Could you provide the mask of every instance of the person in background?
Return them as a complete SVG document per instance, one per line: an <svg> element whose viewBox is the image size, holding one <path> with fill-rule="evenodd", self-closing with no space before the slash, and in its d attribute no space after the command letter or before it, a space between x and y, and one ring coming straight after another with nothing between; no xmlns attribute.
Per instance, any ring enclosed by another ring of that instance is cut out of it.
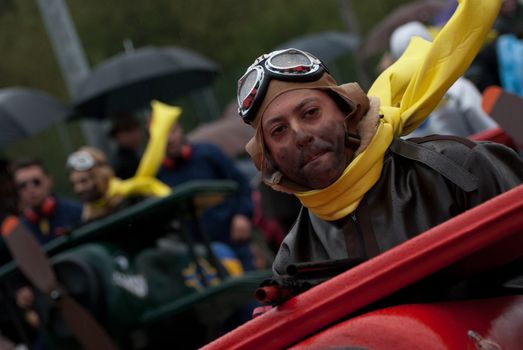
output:
<svg viewBox="0 0 523 350"><path fill-rule="evenodd" d="M80 203L70 199L52 194L53 181L43 163L37 159L29 159L16 162L13 167L14 179L19 198L22 221L32 232L42 245L68 232L75 226L81 222L81 217L82 207Z"/></svg>
<svg viewBox="0 0 523 350"><path fill-rule="evenodd" d="M69 232L81 222L81 216L82 208L81 204L73 200L52 194L53 181L42 161L34 159L16 161L13 166L13 176L18 195L21 221L35 236L39 243L43 245ZM15 294L16 305L23 311L25 321L36 333L33 348L38 349L46 349L45 343L40 326L40 320L35 308L35 297L32 287L25 285L17 287Z"/></svg>
<svg viewBox="0 0 523 350"><path fill-rule="evenodd" d="M294 194L303 205L295 224L284 240L273 263L274 276L285 275L288 264L349 258L361 260L369 259L501 193L521 184L523 180L523 162L513 150L495 143L475 142L455 136L437 136L408 140L399 137L414 131L440 102L444 94L467 67L482 45L499 9L500 1L486 0L463 0L452 18L431 43L415 37L403 55L378 77L368 92L364 93L356 82L338 85L323 63L309 53L294 49L281 50L259 56L238 81L238 108L241 118L255 129L256 133L246 147L264 182L276 190Z"/></svg>
<svg viewBox="0 0 523 350"><path fill-rule="evenodd" d="M472 82L463 77L459 77L453 85L448 90L439 104L418 128L404 137L420 137L432 134L446 134L466 137L482 131L497 127L497 123L484 112L481 105L482 95ZM432 41L432 36L426 26L419 22L413 21L402 25L395 29L390 38L390 49L392 60L397 61L407 48L410 41L413 37L419 37L428 41Z"/></svg>
<svg viewBox="0 0 523 350"><path fill-rule="evenodd" d="M236 167L233 161L216 146L212 144L202 143L188 143L182 126L178 122L170 130L167 141L167 146L162 164L157 174L157 178L171 187L193 180L234 180L239 186L237 193L228 197L221 203L208 209L203 213L201 221L202 229L210 236L211 240L227 243L235 252L241 261L245 270L253 269L252 256L248 245L251 240L253 207L251 196L251 189L249 183Z"/></svg>
<svg viewBox="0 0 523 350"><path fill-rule="evenodd" d="M500 11L493 26L493 30L496 37L492 40L486 43L467 70L465 75L482 93L488 86L501 86L506 89L502 78L505 67L503 66L504 57L515 55L514 60L517 65L518 70L512 74L519 78L522 75L514 73L521 73L520 68L520 55L516 51L509 48L508 52L504 51L505 45L499 46L499 39L503 37L510 39L509 43L513 41L517 41L523 38L523 5L517 0L503 0Z"/></svg>
<svg viewBox="0 0 523 350"><path fill-rule="evenodd" d="M132 177L135 173L138 167L143 151L142 146L144 135L140 122L130 114L119 114L113 118L109 134L116 144L116 149L110 159L110 163L114 171L116 176L122 179L127 179Z"/></svg>
<svg viewBox="0 0 523 350"><path fill-rule="evenodd" d="M104 153L92 147L85 146L74 152L67 158L66 167L70 182L76 194L83 203L82 221L91 221L108 215L127 205L132 204L145 197L163 197L169 195L171 191L169 187L155 178L156 173L161 162L168 132L179 116L181 112L180 108L166 105L158 101L152 101L153 114L150 131L151 135L143 156L133 177L123 180L116 176Z"/></svg>

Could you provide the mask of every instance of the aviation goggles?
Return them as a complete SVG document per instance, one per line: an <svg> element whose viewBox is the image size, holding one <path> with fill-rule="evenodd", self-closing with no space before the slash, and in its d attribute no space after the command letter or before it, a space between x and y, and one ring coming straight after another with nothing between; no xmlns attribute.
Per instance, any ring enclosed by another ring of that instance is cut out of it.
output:
<svg viewBox="0 0 523 350"><path fill-rule="evenodd" d="M92 169L96 165L96 161L94 157L89 153L85 151L78 151L73 153L68 157L66 167L69 170L82 171L86 171Z"/></svg>
<svg viewBox="0 0 523 350"><path fill-rule="evenodd" d="M280 50L265 54L257 58L253 64L249 67L244 75L239 79L237 92L238 112L245 123L250 124L256 115L256 111L263 99L267 91L268 84L272 78L280 80L295 81L314 81L319 79L327 69L319 59L308 53L291 47L290 49Z"/></svg>

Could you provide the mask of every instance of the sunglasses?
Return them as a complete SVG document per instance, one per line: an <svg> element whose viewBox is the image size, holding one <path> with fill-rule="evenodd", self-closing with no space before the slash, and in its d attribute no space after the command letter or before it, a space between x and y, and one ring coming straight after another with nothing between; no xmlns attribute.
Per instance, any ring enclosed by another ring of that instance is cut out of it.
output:
<svg viewBox="0 0 523 350"><path fill-rule="evenodd" d="M267 90L268 85L271 79L275 79L287 81L314 81L319 79L327 69L319 59L308 53L294 48L276 51L258 57L253 64L249 67L244 75L239 79L237 92L238 112L245 123L250 124L256 115L256 110L262 102Z"/></svg>
<svg viewBox="0 0 523 350"><path fill-rule="evenodd" d="M29 185L32 185L34 187L39 187L42 185L43 181L41 178L31 178L33 179L28 179L28 180L17 183L16 186L18 190L22 190L26 189Z"/></svg>

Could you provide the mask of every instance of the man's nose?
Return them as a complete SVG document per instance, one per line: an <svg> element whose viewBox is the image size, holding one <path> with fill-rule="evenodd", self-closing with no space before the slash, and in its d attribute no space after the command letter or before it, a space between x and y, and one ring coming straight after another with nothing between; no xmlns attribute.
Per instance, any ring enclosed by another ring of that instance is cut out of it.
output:
<svg viewBox="0 0 523 350"><path fill-rule="evenodd" d="M307 147L311 142L312 144L313 137L311 134L301 128L297 128L295 131L296 146L301 149L302 148Z"/></svg>

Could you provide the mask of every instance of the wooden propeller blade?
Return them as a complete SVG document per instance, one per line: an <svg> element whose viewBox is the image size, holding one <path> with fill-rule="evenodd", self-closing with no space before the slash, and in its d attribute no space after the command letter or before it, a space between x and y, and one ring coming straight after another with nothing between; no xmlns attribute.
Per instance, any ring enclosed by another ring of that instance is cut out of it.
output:
<svg viewBox="0 0 523 350"><path fill-rule="evenodd" d="M19 222L17 218L10 217L5 220L16 220L16 222L6 223L3 226L5 231L3 231L4 239L15 261L22 272L36 288L47 294L56 287L57 283L56 277L46 254L33 235L23 224Z"/></svg>
<svg viewBox="0 0 523 350"><path fill-rule="evenodd" d="M90 350L116 350L116 347L105 331L91 314L87 310L68 295L64 295L57 301L57 305L61 311L64 319L72 331L83 348Z"/></svg>
<svg viewBox="0 0 523 350"><path fill-rule="evenodd" d="M15 261L22 272L35 287L47 295L54 301L61 312L62 316L81 345L88 350L116 350L117 348L105 331L91 314L60 288L59 284L50 262L46 254L33 235L16 217L12 216L5 219L2 225L2 235Z"/></svg>

